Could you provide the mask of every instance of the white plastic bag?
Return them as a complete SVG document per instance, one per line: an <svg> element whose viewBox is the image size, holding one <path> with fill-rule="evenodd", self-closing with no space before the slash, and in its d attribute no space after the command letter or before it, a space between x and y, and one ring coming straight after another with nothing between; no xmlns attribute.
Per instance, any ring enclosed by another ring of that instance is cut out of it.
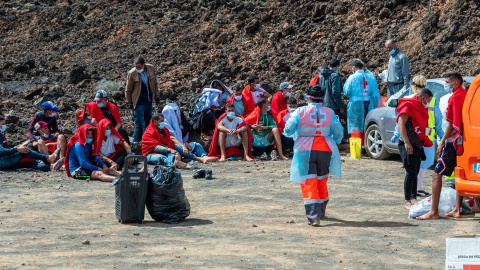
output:
<svg viewBox="0 0 480 270"><path fill-rule="evenodd" d="M387 76L388 70L384 70L383 72L378 74L378 75L382 81L387 82Z"/></svg>
<svg viewBox="0 0 480 270"><path fill-rule="evenodd" d="M440 196L440 200L438 210L440 216L444 218L445 214L453 210L455 205L456 199L456 190L449 187L445 188L442 188ZM425 214L429 212L431 208L432 204L432 195L412 205L409 211L409 218L413 218L412 219Z"/></svg>

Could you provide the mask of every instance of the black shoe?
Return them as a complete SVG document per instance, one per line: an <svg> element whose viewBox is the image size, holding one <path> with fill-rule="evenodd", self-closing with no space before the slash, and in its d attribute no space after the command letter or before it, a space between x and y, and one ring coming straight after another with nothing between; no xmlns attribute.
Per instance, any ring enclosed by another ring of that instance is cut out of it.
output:
<svg viewBox="0 0 480 270"><path fill-rule="evenodd" d="M198 170L197 170L193 176L194 179L203 178L205 178L206 175L206 171L204 169L200 169Z"/></svg>
<svg viewBox="0 0 480 270"><path fill-rule="evenodd" d="M417 196L426 197L430 196L431 194L423 190L418 190L417 192Z"/></svg>
<svg viewBox="0 0 480 270"><path fill-rule="evenodd" d="M205 170L205 176L206 180L211 180L213 179L212 174L213 174L212 170Z"/></svg>

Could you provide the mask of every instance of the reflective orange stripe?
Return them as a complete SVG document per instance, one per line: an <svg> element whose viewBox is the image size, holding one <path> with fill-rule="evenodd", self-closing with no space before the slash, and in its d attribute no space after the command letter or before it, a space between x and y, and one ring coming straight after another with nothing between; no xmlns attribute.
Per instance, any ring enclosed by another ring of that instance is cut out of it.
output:
<svg viewBox="0 0 480 270"><path fill-rule="evenodd" d="M307 179L305 183L306 184L301 184L301 187L304 200L305 201L313 199L324 199L328 197L327 182L328 178L327 178L320 180L314 178L312 179Z"/></svg>

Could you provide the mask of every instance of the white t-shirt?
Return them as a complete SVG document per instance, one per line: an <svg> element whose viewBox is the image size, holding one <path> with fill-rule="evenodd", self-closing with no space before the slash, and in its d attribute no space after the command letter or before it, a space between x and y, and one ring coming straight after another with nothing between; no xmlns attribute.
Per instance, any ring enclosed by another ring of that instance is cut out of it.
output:
<svg viewBox="0 0 480 270"><path fill-rule="evenodd" d="M230 122L228 119L228 117L224 117L220 122L229 130L234 129L236 130L238 127L243 121L240 117L235 116L233 120ZM234 141L233 136L229 133L227 133L226 142L226 147L238 146L241 145L242 141L241 135L239 134L237 134L239 138L237 141Z"/></svg>
<svg viewBox="0 0 480 270"><path fill-rule="evenodd" d="M120 140L116 135L110 134L112 135L107 136L107 140L106 141L104 140L102 144L100 151L103 155L108 156L116 152L114 145L114 144L118 144Z"/></svg>
<svg viewBox="0 0 480 270"><path fill-rule="evenodd" d="M446 114L448 106L448 102L453 93L449 93L440 98L439 104L439 108L442 114L442 128L444 132L445 132L448 126L448 122L446 120ZM454 142L456 130L454 129L450 136L447 140L447 142Z"/></svg>
<svg viewBox="0 0 480 270"><path fill-rule="evenodd" d="M259 99L263 97L265 93L266 92L262 89L259 89L255 91L251 91L254 103L257 104Z"/></svg>

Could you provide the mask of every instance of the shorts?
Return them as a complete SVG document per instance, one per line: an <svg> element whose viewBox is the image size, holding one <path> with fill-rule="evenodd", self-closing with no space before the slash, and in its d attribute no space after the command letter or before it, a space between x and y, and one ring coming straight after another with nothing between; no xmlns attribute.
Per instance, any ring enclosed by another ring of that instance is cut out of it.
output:
<svg viewBox="0 0 480 270"><path fill-rule="evenodd" d="M87 180L91 179L91 174L92 176L93 171L84 169L80 167L79 166L72 174L72 178L82 180Z"/></svg>
<svg viewBox="0 0 480 270"><path fill-rule="evenodd" d="M454 143L446 143L445 147L444 147L435 167L434 172L440 174L440 175L449 176L453 173L457 164L457 155L456 150L453 144Z"/></svg>
<svg viewBox="0 0 480 270"><path fill-rule="evenodd" d="M274 142L270 142L268 138L268 134L267 134L264 136L253 134L253 139L252 146L255 147L265 147L273 145Z"/></svg>

